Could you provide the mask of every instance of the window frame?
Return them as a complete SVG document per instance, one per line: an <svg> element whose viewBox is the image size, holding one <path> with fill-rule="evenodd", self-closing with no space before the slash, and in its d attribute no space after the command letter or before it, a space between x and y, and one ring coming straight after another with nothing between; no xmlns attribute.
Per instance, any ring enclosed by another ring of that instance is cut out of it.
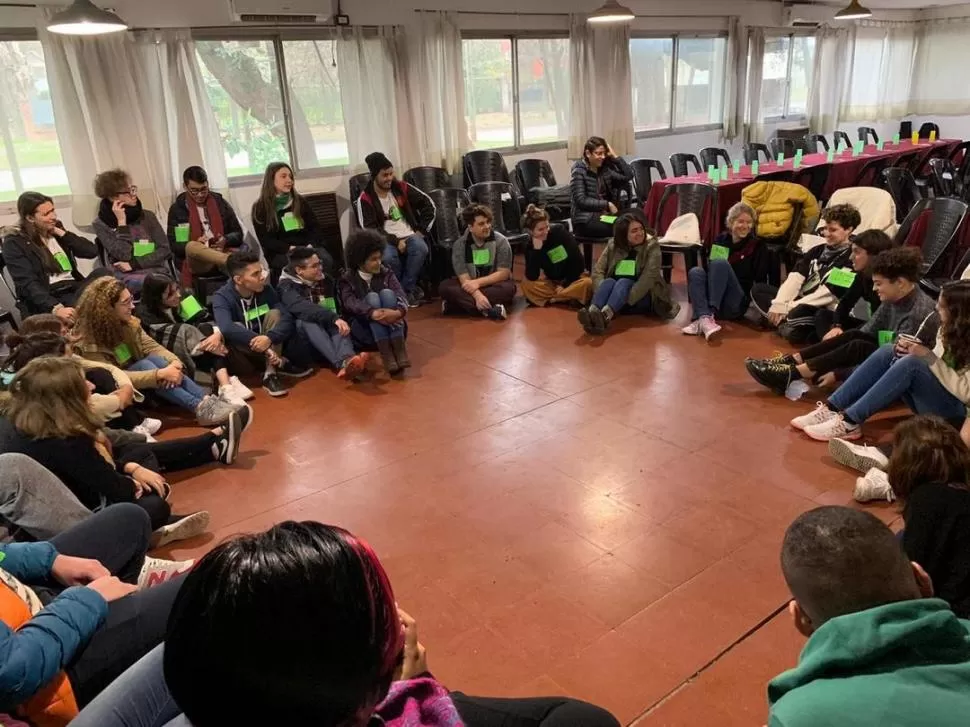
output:
<svg viewBox="0 0 970 727"><path fill-rule="evenodd" d="M521 143L520 101L518 43L519 39L526 40L564 39L568 42L568 32L534 31L511 33L504 31L475 31L461 34L462 42L469 40L507 40L511 42L512 90L513 145L509 147L490 147L489 150L505 154L517 154L535 152L543 152L567 149L568 140L526 144Z"/></svg>
<svg viewBox="0 0 970 727"><path fill-rule="evenodd" d="M812 32L806 31L789 31L785 32L774 32L766 35L771 38L788 38L788 52L787 56L783 113L779 116L764 116L764 123L775 123L789 121L807 121L807 112L791 114L791 99L793 63L796 38L807 37L814 37Z"/></svg>
<svg viewBox="0 0 970 727"><path fill-rule="evenodd" d="M631 34L631 41L635 39L670 39L672 43L671 65L670 108L667 128L635 131L635 139L645 139L705 132L723 129L723 123L719 122L696 125L685 125L681 126L676 124L677 79L681 39L724 39L724 53L720 61L721 66L726 66L728 49L727 44L728 34L724 32L638 32ZM724 90L726 84L722 83L720 94L723 114Z"/></svg>

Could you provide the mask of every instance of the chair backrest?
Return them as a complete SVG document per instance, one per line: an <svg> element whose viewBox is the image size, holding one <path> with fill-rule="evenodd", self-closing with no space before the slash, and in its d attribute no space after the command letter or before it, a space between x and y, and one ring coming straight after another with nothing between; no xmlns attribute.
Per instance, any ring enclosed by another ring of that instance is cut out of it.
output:
<svg viewBox="0 0 970 727"><path fill-rule="evenodd" d="M925 122L919 127L919 138L929 138L931 132L935 131L937 140L940 138L940 127L935 122Z"/></svg>
<svg viewBox="0 0 970 727"><path fill-rule="evenodd" d="M0 278L15 304L19 302L12 276L7 268L3 259L2 253L0 253Z"/></svg>
<svg viewBox="0 0 970 727"><path fill-rule="evenodd" d="M106 250L100 238L95 237L95 244L97 249L98 259L99 263L101 267L109 267L108 258Z"/></svg>
<svg viewBox="0 0 970 727"><path fill-rule="evenodd" d="M337 272L345 267L345 260L342 234L340 225L337 195L333 192L310 193L304 196L317 221L320 228L320 238L323 242L325 248L333 258Z"/></svg>
<svg viewBox="0 0 970 727"><path fill-rule="evenodd" d="M448 248L464 233L464 225L461 218L461 210L469 204L468 194L465 189L450 187L440 187L432 190L428 193L436 207L436 215L433 229L434 241L438 246Z"/></svg>
<svg viewBox="0 0 970 727"><path fill-rule="evenodd" d="M403 176L403 181L427 193L436 188L451 186L452 180L452 176L443 168L432 166L421 166L408 169Z"/></svg>
<svg viewBox="0 0 970 727"><path fill-rule="evenodd" d="M701 167L700 162L694 154L686 153L674 153L669 158L673 177L678 177L689 176L688 164L693 165L695 173L701 173L704 171Z"/></svg>
<svg viewBox="0 0 970 727"><path fill-rule="evenodd" d="M895 204L892 196L885 190L874 187L845 187L835 191L827 202L827 208L843 204L849 204L856 208L860 214L861 223L856 229L856 234L872 229L878 229L884 231L888 236L893 236L897 229Z"/></svg>
<svg viewBox="0 0 970 727"><path fill-rule="evenodd" d="M464 181L466 188L478 183L489 182L501 182L510 183L510 176L504 158L499 152L488 150L477 150L466 153L463 157L463 167Z"/></svg>
<svg viewBox="0 0 970 727"><path fill-rule="evenodd" d="M913 167L918 163L921 155L919 151L917 150L903 153L898 156L892 166L908 169L915 176L916 171Z"/></svg>
<svg viewBox="0 0 970 727"><path fill-rule="evenodd" d="M865 126L862 126L857 129L859 140L866 144L870 144L870 137L872 137L872 143L878 144L879 140L878 134L874 128Z"/></svg>
<svg viewBox="0 0 970 727"><path fill-rule="evenodd" d="M743 155L745 164L749 165L756 161L770 162L772 158L770 149L765 143L748 143L743 146Z"/></svg>
<svg viewBox="0 0 970 727"><path fill-rule="evenodd" d="M804 137L805 153L818 153L818 145L821 144L825 152L829 151L830 147L829 143L825 136L821 134L809 134Z"/></svg>
<svg viewBox="0 0 970 727"><path fill-rule="evenodd" d="M474 184L468 188L468 196L472 204L480 204L490 208L493 215L493 228L504 235L514 235L522 233L521 222L521 211L513 185L508 182L491 181Z"/></svg>
<svg viewBox="0 0 970 727"><path fill-rule="evenodd" d="M917 222L924 223L922 219L926 214L925 227L922 232L922 239L919 245L923 256L921 273L924 277L933 275L945 261L950 248L957 240L957 234L963 223L968 211L968 203L954 198L932 198L920 200L912 209L900 227L895 239L897 245L906 244Z"/></svg>
<svg viewBox="0 0 970 727"><path fill-rule="evenodd" d="M806 187L821 205L823 199L832 165L831 163L825 163L816 165L804 167L794 171L792 177L791 181L796 184Z"/></svg>
<svg viewBox="0 0 970 727"><path fill-rule="evenodd" d="M886 156L872 159L865 163L858 174L853 186L857 187L872 186L880 186L883 181L881 173L892 161L892 157Z"/></svg>
<svg viewBox="0 0 970 727"><path fill-rule="evenodd" d="M551 164L546 159L529 158L518 161L513 169L512 180L522 197L529 198L529 191L537 188L558 186Z"/></svg>
<svg viewBox="0 0 970 727"><path fill-rule="evenodd" d="M778 154L783 154L787 158L792 158L795 154L795 143L792 139L776 137L769 139L769 144L772 159L777 159Z"/></svg>
<svg viewBox="0 0 970 727"><path fill-rule="evenodd" d="M702 241L708 243L712 241L714 236L714 218L717 213L717 188L708 184L686 183L673 183L666 185L657 210L657 228L664 227L657 232L662 235L670 221L675 218L688 213L694 213L697 217ZM676 210L674 215L666 215L667 205L672 200L676 200Z"/></svg>
<svg viewBox="0 0 970 727"><path fill-rule="evenodd" d="M922 198L912 172L908 168L897 166L892 166L882 170L881 174L883 178L885 187L891 195L895 204L897 222L901 223L912 208Z"/></svg>
<svg viewBox="0 0 970 727"><path fill-rule="evenodd" d="M666 173L662 164L659 160L651 159L639 158L631 161L630 164L634 174L634 182L637 201L642 207L650 193L651 188L654 181L652 172L656 171L659 179L666 179Z"/></svg>
<svg viewBox="0 0 970 727"><path fill-rule="evenodd" d="M349 199L352 204L356 204L358 199L370 181L371 175L367 172L351 176L348 181L349 195Z"/></svg>
<svg viewBox="0 0 970 727"><path fill-rule="evenodd" d="M793 182L794 174L794 170L790 169L779 169L775 171L759 173L757 180L767 182L771 181L776 182Z"/></svg>
<svg viewBox="0 0 970 727"><path fill-rule="evenodd" d="M942 197L959 196L957 189L957 171L952 162L948 159L935 158L929 160L928 164L931 174L931 179L935 196Z"/></svg>
<svg viewBox="0 0 970 727"><path fill-rule="evenodd" d="M842 144L844 144L846 148L852 148L852 142L849 136L846 132L836 130L833 135L833 142L837 149Z"/></svg>
<svg viewBox="0 0 970 727"><path fill-rule="evenodd" d="M959 143L951 152L948 158L956 166L957 172L957 177L965 190L970 189L970 141Z"/></svg>
<svg viewBox="0 0 970 727"><path fill-rule="evenodd" d="M717 147L705 147L699 151L699 158L703 170L707 170L711 166L718 168L722 165L729 167L731 166L731 159L726 149Z"/></svg>

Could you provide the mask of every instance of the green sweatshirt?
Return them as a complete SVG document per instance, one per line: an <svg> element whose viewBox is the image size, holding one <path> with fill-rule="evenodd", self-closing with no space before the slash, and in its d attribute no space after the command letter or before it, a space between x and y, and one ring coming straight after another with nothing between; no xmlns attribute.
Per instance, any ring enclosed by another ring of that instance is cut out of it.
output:
<svg viewBox="0 0 970 727"><path fill-rule="evenodd" d="M970 621L958 619L941 599L920 599L891 604L832 619L816 631L806 643L796 667L780 675L768 684L769 727L966 727L970 722Z"/></svg>

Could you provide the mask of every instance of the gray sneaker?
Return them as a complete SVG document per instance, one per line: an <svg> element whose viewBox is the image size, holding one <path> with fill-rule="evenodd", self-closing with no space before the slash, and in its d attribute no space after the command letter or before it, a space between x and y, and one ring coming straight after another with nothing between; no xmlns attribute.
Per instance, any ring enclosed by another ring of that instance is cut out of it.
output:
<svg viewBox="0 0 970 727"><path fill-rule="evenodd" d="M233 412L239 407L232 405L216 396L208 395L201 401L196 410L196 418L200 426L211 427L225 423Z"/></svg>

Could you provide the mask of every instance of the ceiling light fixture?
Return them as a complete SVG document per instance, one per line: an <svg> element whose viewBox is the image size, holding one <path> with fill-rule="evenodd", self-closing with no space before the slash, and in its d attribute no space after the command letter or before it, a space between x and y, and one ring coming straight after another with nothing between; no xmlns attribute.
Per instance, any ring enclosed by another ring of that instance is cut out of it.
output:
<svg viewBox="0 0 970 727"><path fill-rule="evenodd" d="M592 23L602 23L600 24L627 22L632 21L635 17L633 12L628 8L619 4L616 0L605 0L604 4L587 18L587 22Z"/></svg>
<svg viewBox="0 0 970 727"><path fill-rule="evenodd" d="M119 16L112 12L98 8L89 0L74 0L70 6L52 16L47 26L49 32L67 35L82 35L86 36L97 35L127 30L128 26Z"/></svg>
<svg viewBox="0 0 970 727"><path fill-rule="evenodd" d="M860 19L872 17L872 11L861 5L858 0L851 0L847 7L835 14L834 20L847 20Z"/></svg>

